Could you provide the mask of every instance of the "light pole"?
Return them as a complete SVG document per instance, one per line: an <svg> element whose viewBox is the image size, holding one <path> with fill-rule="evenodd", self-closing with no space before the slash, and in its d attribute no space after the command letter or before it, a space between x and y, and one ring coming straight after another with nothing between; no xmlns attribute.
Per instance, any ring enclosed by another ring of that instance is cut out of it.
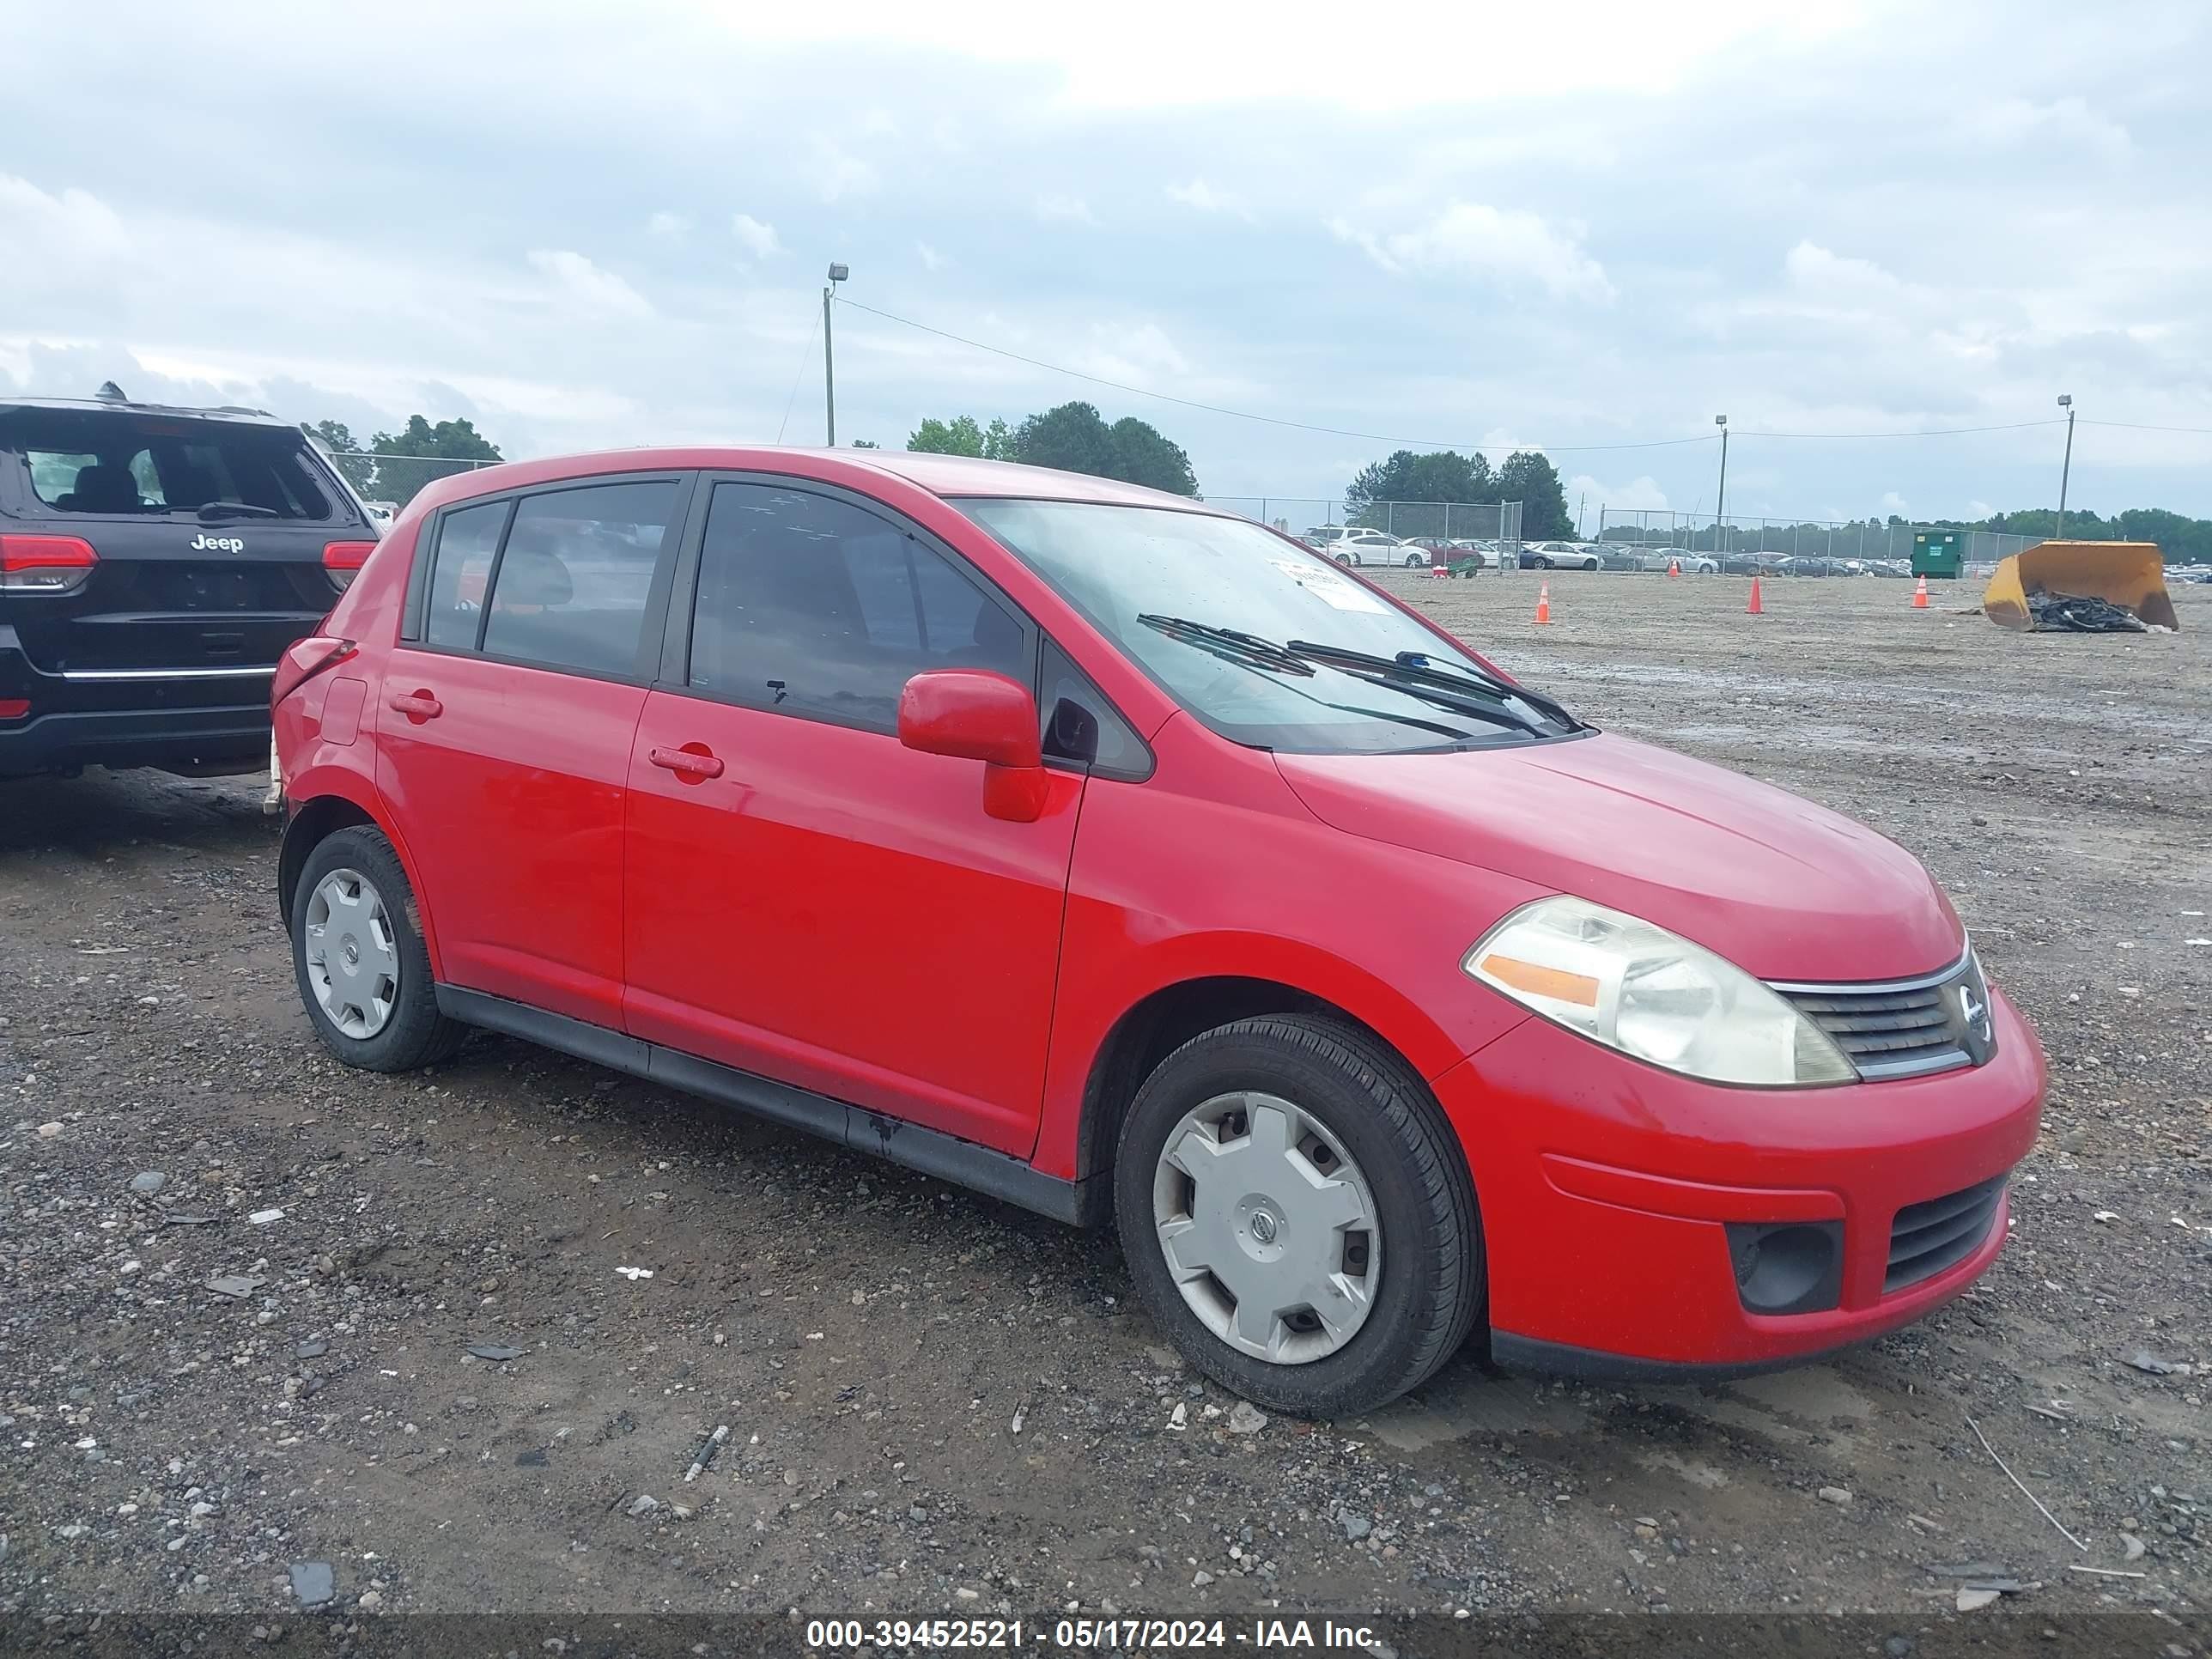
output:
<svg viewBox="0 0 2212 1659"><path fill-rule="evenodd" d="M2057 399L2058 405L2067 410L2067 433L2062 472L2062 485L2056 532L2053 540L2063 540L2070 466L2070 453L2075 417L2070 394L2061 394Z"/></svg>
<svg viewBox="0 0 2212 1659"><path fill-rule="evenodd" d="M1727 415L1715 416L1717 425L1721 428L1721 452L1717 509L1716 556L1724 556L1721 544L1725 533L1725 484L1728 445Z"/></svg>
<svg viewBox="0 0 2212 1659"><path fill-rule="evenodd" d="M823 292L825 393L825 421L826 441L829 447L835 447L835 411L834 364L831 334L832 303L836 284L848 278L848 266L842 263L831 263L827 269L828 282Z"/></svg>

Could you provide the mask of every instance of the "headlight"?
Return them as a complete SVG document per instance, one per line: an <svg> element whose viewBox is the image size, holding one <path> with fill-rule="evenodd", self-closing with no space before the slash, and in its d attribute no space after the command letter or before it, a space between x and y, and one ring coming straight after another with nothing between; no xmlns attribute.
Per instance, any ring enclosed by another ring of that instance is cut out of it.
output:
<svg viewBox="0 0 2212 1659"><path fill-rule="evenodd" d="M1548 1019L1654 1066L1716 1082L1761 1086L1806 1086L1856 1082L1857 1072L1827 1036L1778 994L1723 957L1651 924L1577 898L1559 896L1533 902L1510 915L1474 946L1462 963L1465 972Z"/></svg>

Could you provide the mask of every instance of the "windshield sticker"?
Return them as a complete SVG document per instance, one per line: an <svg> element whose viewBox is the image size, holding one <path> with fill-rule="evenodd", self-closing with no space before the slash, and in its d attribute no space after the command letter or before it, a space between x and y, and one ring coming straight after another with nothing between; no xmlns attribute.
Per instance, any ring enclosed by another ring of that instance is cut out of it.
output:
<svg viewBox="0 0 2212 1659"><path fill-rule="evenodd" d="M1328 570L1318 568L1291 559L1276 559L1270 562L1293 581L1338 611L1388 615L1387 606L1349 579Z"/></svg>

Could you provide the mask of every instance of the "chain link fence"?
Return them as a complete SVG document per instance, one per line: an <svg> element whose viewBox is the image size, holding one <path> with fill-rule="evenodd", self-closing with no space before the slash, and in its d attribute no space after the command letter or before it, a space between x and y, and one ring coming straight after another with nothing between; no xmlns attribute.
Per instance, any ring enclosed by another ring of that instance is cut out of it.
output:
<svg viewBox="0 0 2212 1659"><path fill-rule="evenodd" d="M1597 532L1600 541L1719 556L1753 555L1838 561L1910 562L1917 532L1948 526L1866 520L1829 521L1804 519L1729 515L1718 522L1712 516L1657 509L1631 509L1601 507ZM1985 531L1962 531L1966 562L1990 565L2039 543L2045 538Z"/></svg>
<svg viewBox="0 0 2212 1659"><path fill-rule="evenodd" d="M1401 540L1433 539L1441 540L1479 539L1517 545L1521 538L1522 502L1376 501L1367 503L1346 519L1340 499L1208 496L1206 501L1295 536L1345 525L1379 530Z"/></svg>
<svg viewBox="0 0 2212 1659"><path fill-rule="evenodd" d="M325 450L323 456L344 477L366 503L396 513L430 483L500 463L485 460L384 455L357 452L336 453Z"/></svg>

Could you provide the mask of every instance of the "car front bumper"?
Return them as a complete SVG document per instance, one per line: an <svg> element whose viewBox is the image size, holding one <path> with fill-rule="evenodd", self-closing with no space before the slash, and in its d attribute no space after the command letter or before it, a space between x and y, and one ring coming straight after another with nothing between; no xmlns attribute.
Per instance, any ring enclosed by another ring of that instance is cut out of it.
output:
<svg viewBox="0 0 2212 1659"><path fill-rule="evenodd" d="M1802 1361L1905 1324L1957 1296L1996 1259L2010 1224L2008 1196L1993 1188L2032 1147L2046 1075L2037 1039L2008 999L1992 994L1996 1050L1987 1064L1911 1079L1806 1091L1759 1091L1709 1085L1642 1065L1533 1017L1433 1084L1467 1152L1476 1188L1486 1254L1493 1356L1503 1364L1620 1380L1686 1380L1765 1370ZM1832 1240L1836 1272L1802 1312L1755 1312L1739 1281L1744 1238L1790 1223ZM1910 1253L1917 1218L1956 1208L1965 1226L1935 1271L1917 1272Z"/></svg>

